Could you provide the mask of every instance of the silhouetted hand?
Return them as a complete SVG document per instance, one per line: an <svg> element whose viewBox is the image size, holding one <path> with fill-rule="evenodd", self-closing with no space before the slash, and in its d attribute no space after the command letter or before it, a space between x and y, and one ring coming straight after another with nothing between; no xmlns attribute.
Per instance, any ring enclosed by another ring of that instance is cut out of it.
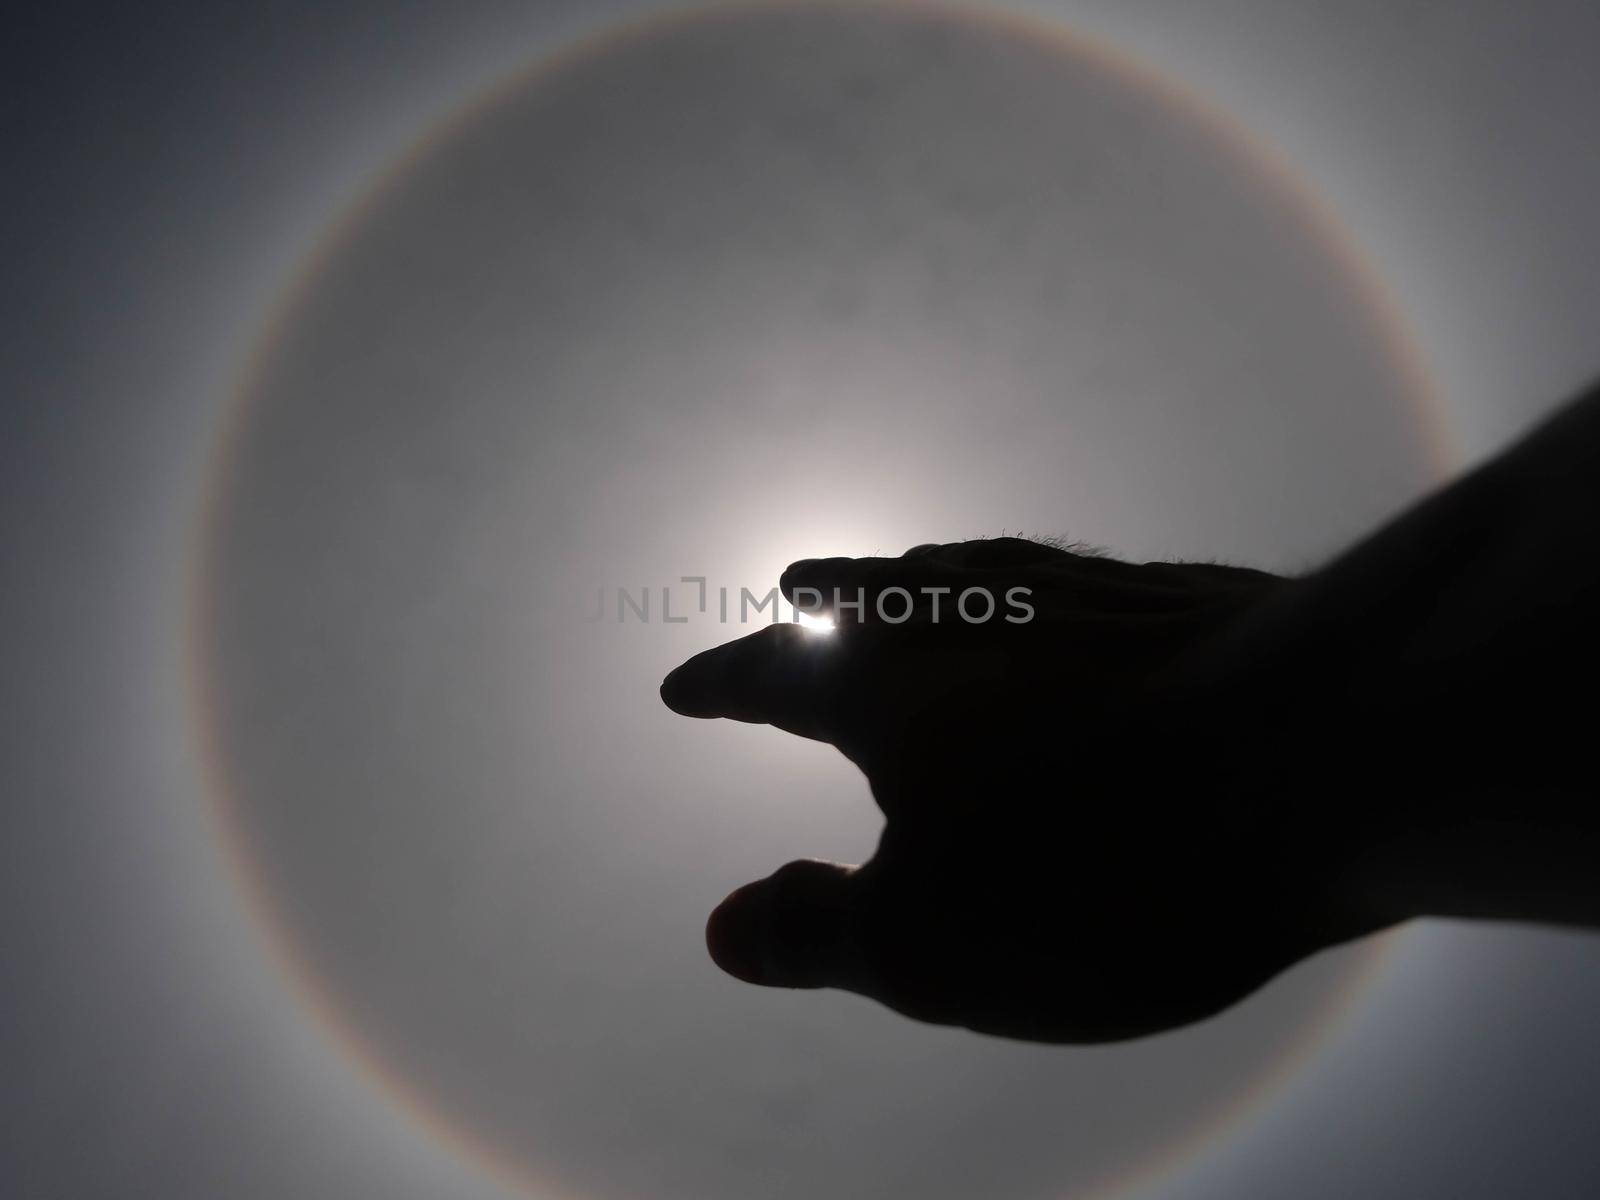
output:
<svg viewBox="0 0 1600 1200"><path fill-rule="evenodd" d="M846 987L920 1019L1035 1040L1094 1041L1137 1036L1196 1020L1232 1003L1299 958L1377 924L1341 912L1319 880L1333 865L1308 855L1302 816L1285 817L1281 767L1288 746L1264 747L1247 735L1283 697L1250 693L1254 684L1208 668L1205 683L1186 674L1186 663L1287 583L1261 571L1201 564L1132 564L1014 537L916 548L898 559L814 559L791 565L780 584L793 604L833 611L839 624L830 635L783 623L696 656L667 677L662 698L680 714L760 722L834 744L864 771L886 820L877 854L858 868L801 860L735 892L712 915L706 933L714 961L741 980L785 987Z"/></svg>
<svg viewBox="0 0 1600 1200"><path fill-rule="evenodd" d="M1316 950L1415 916L1479 917L1600 927L1600 789L1594 764L1594 688L1600 667L1600 390L1595 387L1502 455L1416 505L1326 566L1300 579L1203 564L1131 564L1013 538L920 547L897 559L811 560L790 567L782 588L801 607L842 592L837 632L822 637L782 624L699 655L668 676L661 695L680 714L761 722L834 744L864 770L887 821L876 855L858 868L798 861L734 893L713 913L706 932L714 960L740 979L787 987L846 987L925 1020L1043 1041L1092 1041L1137 1036L1190 1022L1221 1009Z"/></svg>

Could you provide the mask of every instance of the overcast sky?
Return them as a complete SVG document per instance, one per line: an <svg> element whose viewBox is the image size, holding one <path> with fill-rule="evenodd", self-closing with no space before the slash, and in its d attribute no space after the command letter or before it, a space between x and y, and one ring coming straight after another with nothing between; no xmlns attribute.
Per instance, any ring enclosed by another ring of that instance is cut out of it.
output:
<svg viewBox="0 0 1600 1200"><path fill-rule="evenodd" d="M1216 556L1292 570L1311 565L1455 466L1488 453L1598 368L1592 133L1600 20L1580 6L1287 5L1263 3L1033 6L1168 75L1248 131L1257 150L1093 55L1003 25L922 13L686 20L595 43L444 126L490 84L605 27L599 6L469 4L183 9L33 19L8 54L4 435L0 440L8 622L5 1066L1 1180L24 1196L500 1196L509 1173L542 1194L587 1196L918 1195L1407 1196L1591 1195L1600 1173L1584 1119L1599 1101L1600 952L1586 937L1436 925L1309 966L1218 1023L1130 1048L1071 1052L916 1027L853 997L759 993L719 976L702 955L698 922L723 892L795 855L861 856L874 831L864 785L829 752L764 730L679 727L653 697L665 666L736 629L581 622L594 587L667 585L686 573L763 590L788 558L1022 529L1081 536L1133 555ZM1442 403L1419 415L1419 362Z"/></svg>

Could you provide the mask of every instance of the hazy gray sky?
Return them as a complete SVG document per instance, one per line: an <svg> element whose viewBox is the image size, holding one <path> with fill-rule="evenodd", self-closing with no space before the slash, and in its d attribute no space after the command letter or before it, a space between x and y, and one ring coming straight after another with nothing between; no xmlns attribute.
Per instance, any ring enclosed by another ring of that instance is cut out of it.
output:
<svg viewBox="0 0 1600 1200"><path fill-rule="evenodd" d="M1600 1164L1570 1132L1600 1097L1587 1036L1600 963L1586 939L1433 929L1407 934L1364 989L1352 960L1318 962L1206 1028L1124 1049L1043 1050L914 1026L849 996L758 993L718 976L699 949L702 914L729 888L797 854L861 857L876 825L860 779L829 751L762 730L682 725L656 706L654 683L671 663L733 629L582 624L573 611L596 585L662 585L690 573L764 589L789 558L1023 528L1079 535L1136 555L1209 555L1290 568L1314 561L1426 486L1428 450L1394 358L1349 272L1280 190L1200 123L1090 62L988 27L908 15L693 21L583 57L463 122L349 223L247 374L252 405L219 497L211 697L236 804L277 918L342 1019L428 1104L573 1196L1054 1195L1163 1161L1332 1013L1336 1032L1250 1122L1153 1186L1170 1195L1588 1195ZM16 140L21 196L6 217L13 325L3 479L15 649L8 854L5 1175L26 1195L495 1195L495 1186L408 1115L307 1015L224 869L184 708L184 563L207 450L243 349L257 338L287 268L383 163L501 72L598 23L594 11L461 5L243 19L162 10L130 29L36 29ZM1243 4L1075 9L1067 15L1228 108L1316 186L1401 302L1468 454L1482 454L1594 367L1593 237L1579 218L1600 187L1585 147L1594 20L1563 10L1345 6L1335 15Z"/></svg>

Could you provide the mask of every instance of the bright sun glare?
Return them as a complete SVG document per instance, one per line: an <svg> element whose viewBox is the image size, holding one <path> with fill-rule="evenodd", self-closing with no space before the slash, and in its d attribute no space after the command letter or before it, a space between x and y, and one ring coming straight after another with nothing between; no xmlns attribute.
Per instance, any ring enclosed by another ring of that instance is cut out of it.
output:
<svg viewBox="0 0 1600 1200"><path fill-rule="evenodd" d="M833 632L836 624L831 617L800 612L797 615L799 624L808 631L815 634L827 634Z"/></svg>

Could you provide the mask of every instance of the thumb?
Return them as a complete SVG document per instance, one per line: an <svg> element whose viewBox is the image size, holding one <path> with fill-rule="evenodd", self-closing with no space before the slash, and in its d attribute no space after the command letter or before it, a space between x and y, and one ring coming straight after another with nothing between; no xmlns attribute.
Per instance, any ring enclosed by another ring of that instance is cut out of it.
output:
<svg viewBox="0 0 1600 1200"><path fill-rule="evenodd" d="M798 860L785 865L769 877L737 889L712 912L706 926L707 945L714 962L726 972L748 983L796 988L841 987L863 991L864 958L860 935L861 891L856 868L813 860Z"/></svg>

